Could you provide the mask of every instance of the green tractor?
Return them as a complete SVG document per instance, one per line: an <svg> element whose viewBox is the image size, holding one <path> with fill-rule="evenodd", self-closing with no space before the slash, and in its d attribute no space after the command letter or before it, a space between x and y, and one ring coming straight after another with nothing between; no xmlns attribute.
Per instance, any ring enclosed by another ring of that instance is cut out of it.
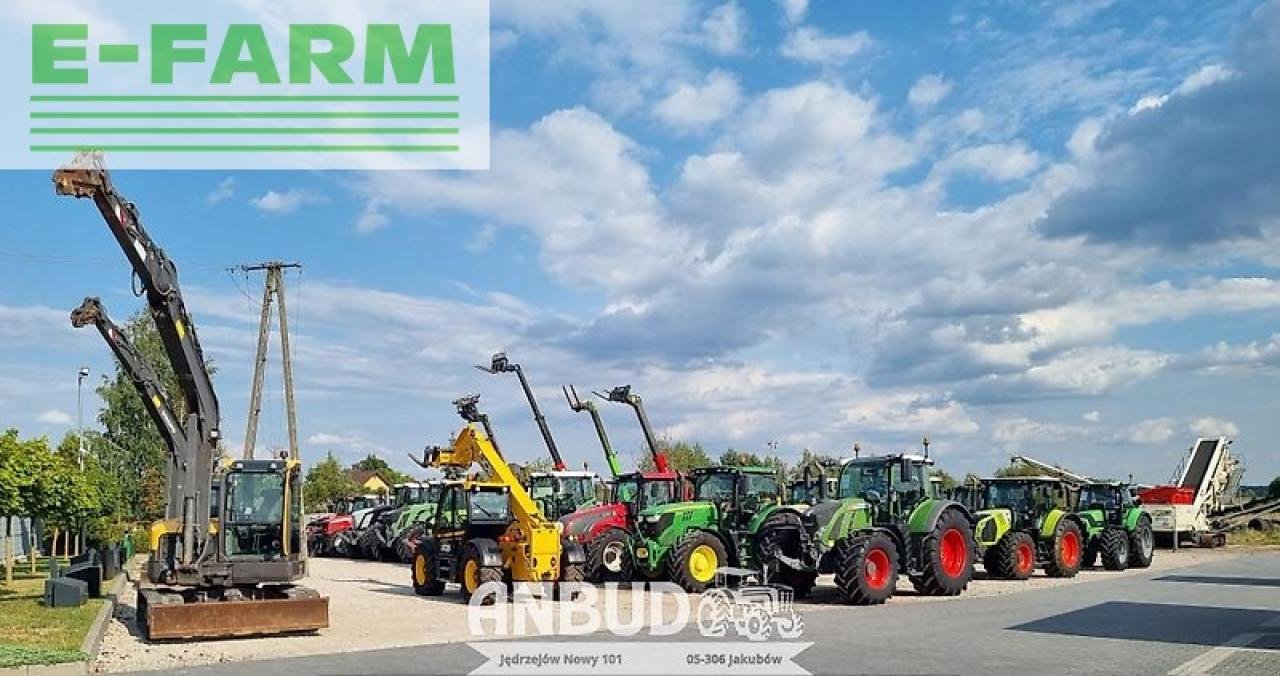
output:
<svg viewBox="0 0 1280 676"><path fill-rule="evenodd" d="M400 561L407 563L411 562L418 543L430 530L430 523L436 512L439 498L445 486L458 481L429 480L420 483L416 486L417 490L409 489L402 492L397 486L397 504L403 506L388 530L392 535L391 545Z"/></svg>
<svg viewBox="0 0 1280 676"><path fill-rule="evenodd" d="M1080 486L1077 503L1077 514L1084 528L1087 542L1084 554L1084 565L1094 566L1100 557L1104 569L1119 571L1129 567L1146 568L1151 565L1154 552L1154 537L1151 517L1139 505L1129 484L1118 482L1097 481Z"/></svg>
<svg viewBox="0 0 1280 676"><path fill-rule="evenodd" d="M1069 489L1061 479L1049 476L1020 476L981 479L979 497L981 508L974 515L974 529L987 574L996 578L1026 580L1039 565L1051 577L1074 578L1081 566L1087 537L1085 524L1080 516L1070 511Z"/></svg>
<svg viewBox="0 0 1280 676"><path fill-rule="evenodd" d="M792 587L799 597L810 591L818 574L834 573L837 589L846 602L858 605L882 604L895 593L899 573L906 573L918 593L937 596L958 595L966 588L973 575L974 544L969 512L963 505L940 496L937 483L929 480L933 461L925 455L899 454L856 458L841 464L837 498L817 503L811 507L784 507L774 513L760 530L755 542L759 560L770 578Z"/></svg>
<svg viewBox="0 0 1280 676"><path fill-rule="evenodd" d="M693 501L669 503L645 509L638 514L638 532L633 542L634 564L642 576L653 580L666 573L672 581L691 593L701 592L713 584L717 568L724 566L750 566L753 562L752 538L762 525L779 510L782 490L776 469L769 467L722 467L696 469L688 475L693 488Z"/></svg>

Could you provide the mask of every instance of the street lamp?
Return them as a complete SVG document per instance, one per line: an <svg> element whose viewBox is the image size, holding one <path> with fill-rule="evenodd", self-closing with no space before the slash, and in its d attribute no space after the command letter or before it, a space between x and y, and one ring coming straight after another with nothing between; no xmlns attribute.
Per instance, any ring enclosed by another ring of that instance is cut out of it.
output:
<svg viewBox="0 0 1280 676"><path fill-rule="evenodd" d="M84 379L90 375L90 369L86 366L82 366L78 372L77 383L77 408L78 412L77 423L79 442L79 467L82 472L84 469L84 458L86 451L83 418L83 406L82 387Z"/></svg>

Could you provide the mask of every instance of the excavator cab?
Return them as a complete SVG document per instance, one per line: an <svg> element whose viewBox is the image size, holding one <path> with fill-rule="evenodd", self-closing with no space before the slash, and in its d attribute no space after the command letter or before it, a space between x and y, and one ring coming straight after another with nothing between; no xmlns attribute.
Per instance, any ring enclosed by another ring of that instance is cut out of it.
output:
<svg viewBox="0 0 1280 676"><path fill-rule="evenodd" d="M223 556L229 561L272 561L298 557L301 543L301 492L298 487L298 467L287 468L283 461L236 461L223 475L223 492L226 497L220 522L220 533Z"/></svg>

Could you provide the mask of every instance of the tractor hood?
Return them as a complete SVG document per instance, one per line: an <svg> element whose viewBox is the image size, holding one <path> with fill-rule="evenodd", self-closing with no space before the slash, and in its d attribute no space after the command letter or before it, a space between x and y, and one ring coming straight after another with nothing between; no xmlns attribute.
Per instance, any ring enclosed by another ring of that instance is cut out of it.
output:
<svg viewBox="0 0 1280 676"><path fill-rule="evenodd" d="M705 511L714 515L717 509L714 503L707 501L700 501L696 502L687 502L671 503L647 508L640 513L638 520L642 522L666 515L687 514Z"/></svg>
<svg viewBox="0 0 1280 676"><path fill-rule="evenodd" d="M564 528L565 536L580 538L588 535L598 525L606 521L616 522L620 527L625 526L626 514L626 507L619 503L608 503L600 505L586 507L564 516L559 519Z"/></svg>

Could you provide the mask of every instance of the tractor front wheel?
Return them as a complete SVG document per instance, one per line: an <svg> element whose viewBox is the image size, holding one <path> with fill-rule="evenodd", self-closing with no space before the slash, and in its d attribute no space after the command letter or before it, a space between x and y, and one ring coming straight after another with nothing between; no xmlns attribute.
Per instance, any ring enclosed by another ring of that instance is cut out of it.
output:
<svg viewBox="0 0 1280 676"><path fill-rule="evenodd" d="M727 555L724 545L716 536L704 531L694 531L682 537L673 550L668 561L668 568L671 580L690 593L701 593L713 584L716 570L727 563Z"/></svg>
<svg viewBox="0 0 1280 676"><path fill-rule="evenodd" d="M1036 544L1030 535L1024 531L1011 531L986 553L984 563L988 575L1011 580L1027 580L1033 573L1036 566Z"/></svg>
<svg viewBox="0 0 1280 676"><path fill-rule="evenodd" d="M587 558L587 578L594 582L624 582L632 580L633 566L629 535L621 529L611 528L589 543L586 548Z"/></svg>
<svg viewBox="0 0 1280 676"><path fill-rule="evenodd" d="M1084 547L1082 547L1083 536L1079 525L1073 521L1064 518L1057 524L1051 544L1050 556L1044 571L1051 577L1069 578L1077 575L1083 559Z"/></svg>
<svg viewBox="0 0 1280 676"><path fill-rule="evenodd" d="M898 549L894 540L884 532L875 532L869 535L854 535L838 540L834 554L836 561L835 583L845 601L855 605L874 605L883 603L895 593L899 569Z"/></svg>
<svg viewBox="0 0 1280 676"><path fill-rule="evenodd" d="M796 598L803 598L810 593L816 581L817 573L811 570L797 570L778 559L778 554L797 560L803 559L800 531L803 527L799 516L789 511L770 516L759 528L755 540L755 559L761 567L768 571L769 582L776 582L791 587Z"/></svg>
<svg viewBox="0 0 1280 676"><path fill-rule="evenodd" d="M426 533L426 528L425 524L416 524L403 531L395 542L395 549L402 562L409 563L413 561L414 555L418 544Z"/></svg>
<svg viewBox="0 0 1280 676"><path fill-rule="evenodd" d="M1127 569L1130 555L1128 534L1122 528L1106 528L1098 537L1099 543L1098 548L1103 566L1106 570L1121 571Z"/></svg>
<svg viewBox="0 0 1280 676"><path fill-rule="evenodd" d="M431 557L423 551L417 551L414 556L412 562L412 580L415 593L424 596L438 596L442 594L445 588L445 582L438 577L438 569Z"/></svg>
<svg viewBox="0 0 1280 676"><path fill-rule="evenodd" d="M914 587L921 594L935 596L954 596L964 591L974 574L974 538L969 520L957 509L946 509L940 516L933 530L924 536L920 544L920 574L911 578Z"/></svg>
<svg viewBox="0 0 1280 676"><path fill-rule="evenodd" d="M1146 568L1151 565L1154 553L1154 536L1150 518L1143 514L1139 519L1137 526L1129 535L1129 566L1136 568Z"/></svg>

